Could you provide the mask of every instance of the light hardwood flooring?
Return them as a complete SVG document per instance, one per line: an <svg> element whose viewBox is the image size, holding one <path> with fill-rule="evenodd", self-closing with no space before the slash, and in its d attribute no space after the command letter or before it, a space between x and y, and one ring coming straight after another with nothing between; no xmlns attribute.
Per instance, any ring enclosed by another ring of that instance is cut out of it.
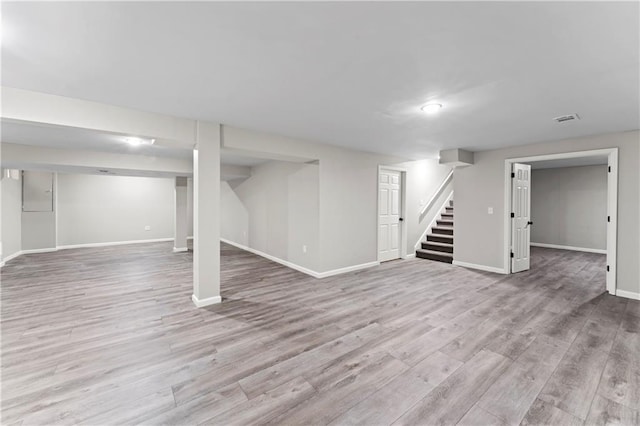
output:
<svg viewBox="0 0 640 426"><path fill-rule="evenodd" d="M640 424L640 302L604 295L604 257L600 255L532 248L532 270L507 277L419 259L388 262L376 268L318 280L227 245L222 245L222 304L200 310L191 303L192 284L191 253L172 253L170 242L63 251L18 257L2 269L1 297L2 357L2 425L102 424L325 424L506 425Z"/></svg>

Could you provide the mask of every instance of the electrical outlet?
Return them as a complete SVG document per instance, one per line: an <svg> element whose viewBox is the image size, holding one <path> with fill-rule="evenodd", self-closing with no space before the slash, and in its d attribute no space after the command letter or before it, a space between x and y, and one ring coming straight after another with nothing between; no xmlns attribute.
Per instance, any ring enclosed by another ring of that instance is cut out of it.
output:
<svg viewBox="0 0 640 426"><path fill-rule="evenodd" d="M488 207L488 214L493 214L494 212L493 207Z"/></svg>
<svg viewBox="0 0 640 426"><path fill-rule="evenodd" d="M145 232L146 231L150 231L151 230L151 226L147 225L144 227Z"/></svg>
<svg viewBox="0 0 640 426"><path fill-rule="evenodd" d="M307 253L307 245L303 245L302 247L302 251L303 253Z"/></svg>

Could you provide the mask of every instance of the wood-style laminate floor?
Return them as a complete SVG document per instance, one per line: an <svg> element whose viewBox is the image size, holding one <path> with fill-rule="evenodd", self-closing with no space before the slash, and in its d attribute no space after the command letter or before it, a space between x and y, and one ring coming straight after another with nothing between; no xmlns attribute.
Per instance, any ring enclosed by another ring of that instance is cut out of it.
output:
<svg viewBox="0 0 640 426"><path fill-rule="evenodd" d="M604 295L604 257L600 255L532 248L532 270L507 277L419 259L390 262L364 271L318 280L227 245L222 246L223 304L199 310L192 305L191 253L172 253L170 242L66 251L20 256L2 269L2 425L103 424L326 424L507 425L639 424L640 399L640 302Z"/></svg>

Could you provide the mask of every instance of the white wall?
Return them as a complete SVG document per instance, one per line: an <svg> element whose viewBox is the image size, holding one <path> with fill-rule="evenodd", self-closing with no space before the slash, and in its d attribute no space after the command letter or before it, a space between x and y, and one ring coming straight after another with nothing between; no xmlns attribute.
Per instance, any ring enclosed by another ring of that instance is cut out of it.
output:
<svg viewBox="0 0 640 426"><path fill-rule="evenodd" d="M174 205L174 179L166 178L84 175L58 173L58 246L125 241L143 240L173 237ZM151 231L144 231L147 225L151 227Z"/></svg>
<svg viewBox="0 0 640 426"><path fill-rule="evenodd" d="M221 184L221 238L237 243L244 246L250 246L248 235L249 235L249 213L242 201L230 186L228 182L223 181Z"/></svg>
<svg viewBox="0 0 640 426"><path fill-rule="evenodd" d="M319 160L319 243L318 272L323 272L377 261L377 185L378 164L391 165L399 163L407 159L349 150L329 145L246 130L223 125L223 147L249 152L259 152L285 156Z"/></svg>
<svg viewBox="0 0 640 426"><path fill-rule="evenodd" d="M53 209L49 211L23 211L21 216L22 232L21 236L22 250L54 250L56 247L56 203L57 197L56 174L50 172L24 171L23 182L35 182L32 179L38 180L43 179L53 183L53 187L52 200L45 196L44 209L50 208L53 204ZM40 198L38 193L42 188L37 189L29 195L23 186L23 191L22 195L25 205L31 204L34 200L27 203L27 198L31 197ZM47 183L46 187L50 187Z"/></svg>
<svg viewBox="0 0 640 426"><path fill-rule="evenodd" d="M319 193L320 183L320 169L323 165L274 161L253 168L251 179L222 183L221 194L222 218L221 233L224 238L315 271L320 267L320 213L326 208L336 213L336 220L350 220L348 212L340 205L327 207L320 205ZM396 165L407 170L407 210L404 223L408 228L407 253L413 253L415 245L438 210L433 208L432 214L420 218L420 211L431 198L447 176L451 167L438 165L437 160L421 160ZM366 185L376 190L375 174L374 180ZM371 248L356 244L358 250L367 250ZM354 190L352 197L359 197L358 190ZM447 194L453 187L445 189L442 193ZM302 249L304 245L307 249L306 255Z"/></svg>
<svg viewBox="0 0 640 426"><path fill-rule="evenodd" d="M21 176L19 180L3 178L0 183L1 199L1 217L2 253L2 260L22 250L21 236L22 196L21 194L22 188Z"/></svg>
<svg viewBox="0 0 640 426"><path fill-rule="evenodd" d="M531 188L531 219L533 223L531 230L531 241L537 243L602 250L606 250L607 210L607 165L602 165L533 170Z"/></svg>
<svg viewBox="0 0 640 426"><path fill-rule="evenodd" d="M639 221L640 213L640 168L638 164L640 145L640 131L631 131L584 138L557 141L475 153L475 165L456 170L454 178L454 185L456 212L455 223L454 260L495 268L505 269L503 248L504 240L504 189L505 159L546 154L618 147L619 153L618 244L617 250L618 262L618 290L640 293L640 272L637 266L640 231ZM487 207L494 207L494 215L487 214Z"/></svg>
<svg viewBox="0 0 640 426"><path fill-rule="evenodd" d="M22 212L22 216L21 223L22 227L21 232L22 246L22 250L40 250L49 249L54 250L56 247L56 211L49 212Z"/></svg>
<svg viewBox="0 0 640 426"><path fill-rule="evenodd" d="M194 196L193 192L194 188L193 183L193 179L188 177L187 184L187 233L188 237L193 237L193 200L194 202L193 196Z"/></svg>
<svg viewBox="0 0 640 426"><path fill-rule="evenodd" d="M319 180L318 165L272 161L253 168L251 177L234 185L233 189L226 183L222 184L221 192L222 220L221 229L222 237L278 258L312 270L317 271L319 264ZM306 254L302 249L306 245Z"/></svg>
<svg viewBox="0 0 640 426"><path fill-rule="evenodd" d="M402 163L398 165L407 170L406 211L405 223L407 227L407 254L414 253L416 244L434 217L439 215L440 211L437 207L441 206L454 187L452 182L444 188L428 213L420 218L420 213L424 207L431 199L444 181L451 170L451 166L440 165L437 159L426 159L424 160Z"/></svg>

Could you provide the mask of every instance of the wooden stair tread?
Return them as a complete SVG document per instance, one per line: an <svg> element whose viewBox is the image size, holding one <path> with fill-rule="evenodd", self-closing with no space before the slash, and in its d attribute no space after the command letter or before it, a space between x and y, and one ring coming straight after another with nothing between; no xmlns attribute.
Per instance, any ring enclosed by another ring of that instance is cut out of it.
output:
<svg viewBox="0 0 640 426"><path fill-rule="evenodd" d="M426 253L441 256L446 257L453 258L453 254L451 253L442 252L425 249L417 249L417 251L421 253Z"/></svg>
<svg viewBox="0 0 640 426"><path fill-rule="evenodd" d="M417 257L426 259L448 263L452 263L453 259L453 254L451 253L438 252L436 251L421 249L416 249L416 255Z"/></svg>
<svg viewBox="0 0 640 426"><path fill-rule="evenodd" d="M437 226L441 226L452 227L454 223L452 220L442 220L440 219L436 221L437 225Z"/></svg>
<svg viewBox="0 0 640 426"><path fill-rule="evenodd" d="M443 242L445 241L439 241L435 240L436 238L439 239L446 239L447 241L451 241L452 244L453 240L453 235L441 234L435 234L431 233L427 235L427 241L432 241ZM435 238L430 240L429 238Z"/></svg>
<svg viewBox="0 0 640 426"><path fill-rule="evenodd" d="M428 244L445 248L452 248L454 244L450 243L446 243L434 241L425 241L427 242L422 242L422 244Z"/></svg>

